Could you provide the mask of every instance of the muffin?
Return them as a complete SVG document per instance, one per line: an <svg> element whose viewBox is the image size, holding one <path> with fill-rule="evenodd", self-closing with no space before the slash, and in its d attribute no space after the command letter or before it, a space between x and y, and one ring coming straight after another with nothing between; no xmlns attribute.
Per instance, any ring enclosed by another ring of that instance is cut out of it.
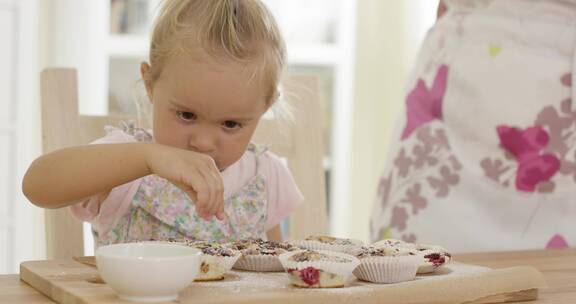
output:
<svg viewBox="0 0 576 304"><path fill-rule="evenodd" d="M344 287L352 275L352 271L357 267L359 263L358 259L353 256L344 253L338 252L319 250L301 250L293 252L285 253L280 256L280 260L287 274L292 285L304 288L329 288Z"/></svg>
<svg viewBox="0 0 576 304"><path fill-rule="evenodd" d="M324 250L341 252L348 253L352 250L359 247L363 245L363 242L358 240L342 238L338 238L330 236L310 236L303 240L292 241L293 244L304 249L315 250Z"/></svg>
<svg viewBox="0 0 576 304"><path fill-rule="evenodd" d="M213 242L203 241L198 241L182 240L184 241L177 241L184 244L187 246L194 247L200 249L203 253L201 261L199 274L195 279L195 281L209 281L222 280L226 272L230 271L233 266L240 256L241 254L238 250L234 249L230 243L226 243L222 244Z"/></svg>
<svg viewBox="0 0 576 304"><path fill-rule="evenodd" d="M278 258L280 254L301 249L289 243L283 242L265 241L261 239L246 239L234 242L234 247L241 252L241 256L234 265L235 270L236 269L260 272L276 272L283 271L283 267Z"/></svg>
<svg viewBox="0 0 576 304"><path fill-rule="evenodd" d="M380 241L379 241L372 244L372 246L379 247L383 246L400 247L408 247L410 248L414 246L414 244L413 243L409 243L401 240L393 239L385 239Z"/></svg>
<svg viewBox="0 0 576 304"><path fill-rule="evenodd" d="M433 245L429 245L417 244L413 249L416 253L421 259L421 264L418 270L418 274L430 273L435 271L451 261L452 258L451 255L447 250L440 246Z"/></svg>
<svg viewBox="0 0 576 304"><path fill-rule="evenodd" d="M396 283L413 280L421 263L420 257L414 252L407 250L385 246L376 247L374 246L364 246L355 252L355 256L360 260L360 264L353 272L356 277L364 281L376 283Z"/></svg>

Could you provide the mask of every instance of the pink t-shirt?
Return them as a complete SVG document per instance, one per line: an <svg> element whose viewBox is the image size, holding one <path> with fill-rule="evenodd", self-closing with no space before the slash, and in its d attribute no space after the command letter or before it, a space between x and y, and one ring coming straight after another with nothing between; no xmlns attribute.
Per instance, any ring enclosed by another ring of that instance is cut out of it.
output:
<svg viewBox="0 0 576 304"><path fill-rule="evenodd" d="M303 196L296 184L291 174L281 159L273 153L267 151L258 157L258 172L266 179L267 199L267 217L265 229L268 230L281 223L303 200ZM105 197L93 196L80 203L71 206L72 214L79 219L91 223L94 230L99 233L108 233L130 209L132 200L140 185L141 179L137 179L128 183L116 187ZM255 153L247 150L240 159L221 173L224 185L224 198L226 199L232 196L251 180L255 176L257 169L256 165L257 157ZM106 144L138 142L135 138L121 130L115 129L102 138L92 144Z"/></svg>

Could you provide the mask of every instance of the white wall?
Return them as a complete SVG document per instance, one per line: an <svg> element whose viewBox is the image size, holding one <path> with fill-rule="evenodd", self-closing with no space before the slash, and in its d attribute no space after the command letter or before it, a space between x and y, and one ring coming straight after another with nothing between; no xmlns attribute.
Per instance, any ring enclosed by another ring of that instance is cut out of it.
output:
<svg viewBox="0 0 576 304"><path fill-rule="evenodd" d="M81 100L86 101L80 104L81 112L95 114L106 113L106 103L93 101L99 98L106 98L107 89L102 89L94 86L91 77L107 72L107 62L99 54L104 43L99 44L97 39L88 39L88 35L96 35L102 31L95 28L92 17L104 20L102 6L96 5L96 1L80 0L0 0L0 37L3 43L0 53L2 72L0 80L5 87L0 86L0 91L5 93L0 96L0 147L0 164L5 176L0 179L1 204L0 213L0 273L17 273L20 261L44 259L46 255L44 210L29 203L21 192L21 182L24 174L31 162L41 154L41 134L39 77L42 68L54 66L77 67L83 80L80 85Z"/></svg>
<svg viewBox="0 0 576 304"><path fill-rule="evenodd" d="M24 260L43 258L43 243L37 239L43 228L43 213L28 202L21 191L21 181L26 169L39 150L38 87L37 67L38 61L38 4L37 0L0 0L0 38L3 43L0 51L0 112L0 162L3 178L0 178L0 234L0 273L16 273L20 262Z"/></svg>
<svg viewBox="0 0 576 304"><path fill-rule="evenodd" d="M86 114L103 115L107 114L107 96L107 82L98 79L108 74L108 63L104 51L107 45L106 28L100 28L110 25L104 20L108 20L107 13L108 6L97 3L106 0L41 0L40 14L41 48L41 57L40 68L53 67L77 67L79 80L79 111Z"/></svg>

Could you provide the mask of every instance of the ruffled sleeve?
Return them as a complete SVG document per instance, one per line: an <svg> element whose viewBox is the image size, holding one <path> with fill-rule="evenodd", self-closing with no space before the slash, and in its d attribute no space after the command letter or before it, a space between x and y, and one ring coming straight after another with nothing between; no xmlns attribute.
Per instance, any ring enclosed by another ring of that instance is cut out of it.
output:
<svg viewBox="0 0 576 304"><path fill-rule="evenodd" d="M267 219L265 227L266 230L270 229L279 224L285 219L303 202L304 198L300 190L296 184L292 175L286 165L281 158L269 151L262 153L259 164L261 173L266 180L268 204L267 205Z"/></svg>
<svg viewBox="0 0 576 304"><path fill-rule="evenodd" d="M133 197L140 184L140 179L138 179L113 188L107 195L102 193L89 197L82 201L70 207L72 213L77 219L91 223L94 230L98 233L105 233L115 226L118 221L125 213L129 208ZM103 137L92 142L91 144L113 144L137 142L148 142L152 141L152 135L146 130L136 127L134 123L129 122L127 123L122 123L119 128L109 126L105 127L106 135ZM90 175L90 172L85 173Z"/></svg>

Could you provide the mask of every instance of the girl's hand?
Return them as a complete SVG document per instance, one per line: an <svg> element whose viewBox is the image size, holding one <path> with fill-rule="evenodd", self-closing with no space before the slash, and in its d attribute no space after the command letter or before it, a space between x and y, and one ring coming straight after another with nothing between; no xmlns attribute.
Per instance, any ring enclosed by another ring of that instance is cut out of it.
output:
<svg viewBox="0 0 576 304"><path fill-rule="evenodd" d="M200 217L208 220L215 215L219 220L225 219L223 194L224 190L222 178L218 169L213 159L209 156L199 153L159 144L150 144L146 155L146 160L148 167L152 173L156 174L168 180L187 193L190 198L195 202L197 211Z"/></svg>

